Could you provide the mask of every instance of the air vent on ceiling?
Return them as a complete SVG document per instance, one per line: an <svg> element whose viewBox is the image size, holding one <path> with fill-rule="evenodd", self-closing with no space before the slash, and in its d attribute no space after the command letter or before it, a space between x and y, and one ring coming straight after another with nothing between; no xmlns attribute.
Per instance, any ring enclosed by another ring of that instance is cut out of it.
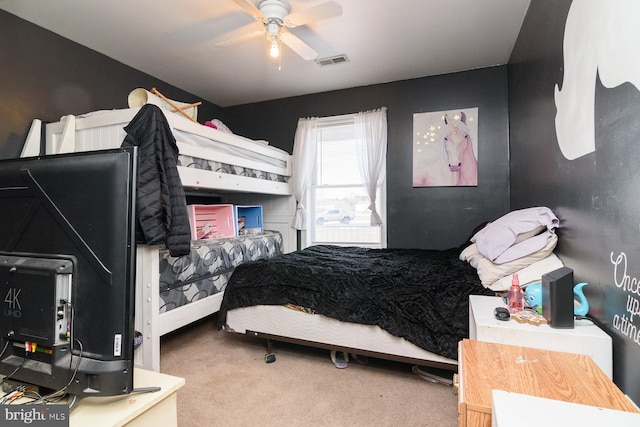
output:
<svg viewBox="0 0 640 427"><path fill-rule="evenodd" d="M349 62L349 60L346 54L343 54L339 55L317 59L315 61L318 65L322 67L325 66L338 64L342 63Z"/></svg>

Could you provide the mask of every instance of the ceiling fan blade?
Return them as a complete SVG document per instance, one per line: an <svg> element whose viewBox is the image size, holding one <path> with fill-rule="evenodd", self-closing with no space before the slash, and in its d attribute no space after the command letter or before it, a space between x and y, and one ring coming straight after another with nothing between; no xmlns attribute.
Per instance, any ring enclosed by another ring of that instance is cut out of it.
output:
<svg viewBox="0 0 640 427"><path fill-rule="evenodd" d="M342 15L342 7L338 4L332 1L328 1L319 5L307 8L298 12L292 13L285 17L284 24L288 27L292 28L298 26L333 17Z"/></svg>
<svg viewBox="0 0 640 427"><path fill-rule="evenodd" d="M258 36L265 34L265 30L260 21L256 21L238 28L230 32L224 34L216 38L213 43L214 47L225 47L235 43L239 42Z"/></svg>
<svg viewBox="0 0 640 427"><path fill-rule="evenodd" d="M256 19L261 19L262 15L260 11L252 4L247 0L233 0L236 4L242 8L246 12L252 16Z"/></svg>
<svg viewBox="0 0 640 427"><path fill-rule="evenodd" d="M280 37L282 42L290 48L301 57L305 60L309 61L314 59L318 57L318 52L316 51L300 39L293 34L289 32L282 32Z"/></svg>

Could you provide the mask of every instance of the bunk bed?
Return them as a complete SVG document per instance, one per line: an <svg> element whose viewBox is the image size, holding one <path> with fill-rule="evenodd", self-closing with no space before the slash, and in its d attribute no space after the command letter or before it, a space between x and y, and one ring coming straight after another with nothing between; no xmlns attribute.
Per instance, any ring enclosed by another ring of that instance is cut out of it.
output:
<svg viewBox="0 0 640 427"><path fill-rule="evenodd" d="M288 182L291 172L291 155L262 141L255 141L191 121L180 115L163 111L177 143L179 154L177 168L185 193L216 197L232 204L235 194L249 197L256 204L265 204L264 230L273 230L260 235L252 235L223 240L208 240L192 241L190 254L185 257L172 257L163 245L138 245L136 267L136 330L140 332L143 344L136 351L136 365L148 369L158 371L160 367L160 337L218 311L222 300L224 287L233 269L243 262L268 257L295 250L297 238L290 228L295 206ZM121 145L126 136L124 128L136 115L141 108L129 108L94 112L80 116L66 115L58 122L44 124L39 120L33 120L21 157L116 148ZM44 133L44 147L40 145Z"/></svg>

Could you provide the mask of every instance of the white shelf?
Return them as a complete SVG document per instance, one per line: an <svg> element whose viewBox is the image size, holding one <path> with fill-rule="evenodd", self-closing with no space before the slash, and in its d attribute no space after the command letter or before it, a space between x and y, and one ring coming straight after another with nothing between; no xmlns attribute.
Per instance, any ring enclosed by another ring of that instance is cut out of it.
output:
<svg viewBox="0 0 640 427"><path fill-rule="evenodd" d="M498 320L494 316L494 309L499 306L506 307L501 297L482 296L472 295L469 301L469 337L475 340L559 351L590 356L609 378L612 378L612 341L610 336L588 320L577 320L573 329L562 329L552 328L546 324L538 325L522 324L512 319L507 321Z"/></svg>
<svg viewBox="0 0 640 427"><path fill-rule="evenodd" d="M640 426L640 413L629 412L573 403L498 390L493 390L492 427L563 427L570 426L591 427L614 426ZM526 412L532 416L523 415L523 408L526 408Z"/></svg>

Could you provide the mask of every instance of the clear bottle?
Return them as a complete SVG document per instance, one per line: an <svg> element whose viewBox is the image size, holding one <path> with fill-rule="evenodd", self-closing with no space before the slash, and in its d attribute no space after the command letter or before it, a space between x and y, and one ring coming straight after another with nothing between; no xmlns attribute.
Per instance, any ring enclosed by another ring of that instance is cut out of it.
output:
<svg viewBox="0 0 640 427"><path fill-rule="evenodd" d="M512 282L511 286L508 291L507 300L508 304L508 308L511 313L515 313L524 310L524 294L522 289L519 284L519 279L517 274L514 274L512 278Z"/></svg>

